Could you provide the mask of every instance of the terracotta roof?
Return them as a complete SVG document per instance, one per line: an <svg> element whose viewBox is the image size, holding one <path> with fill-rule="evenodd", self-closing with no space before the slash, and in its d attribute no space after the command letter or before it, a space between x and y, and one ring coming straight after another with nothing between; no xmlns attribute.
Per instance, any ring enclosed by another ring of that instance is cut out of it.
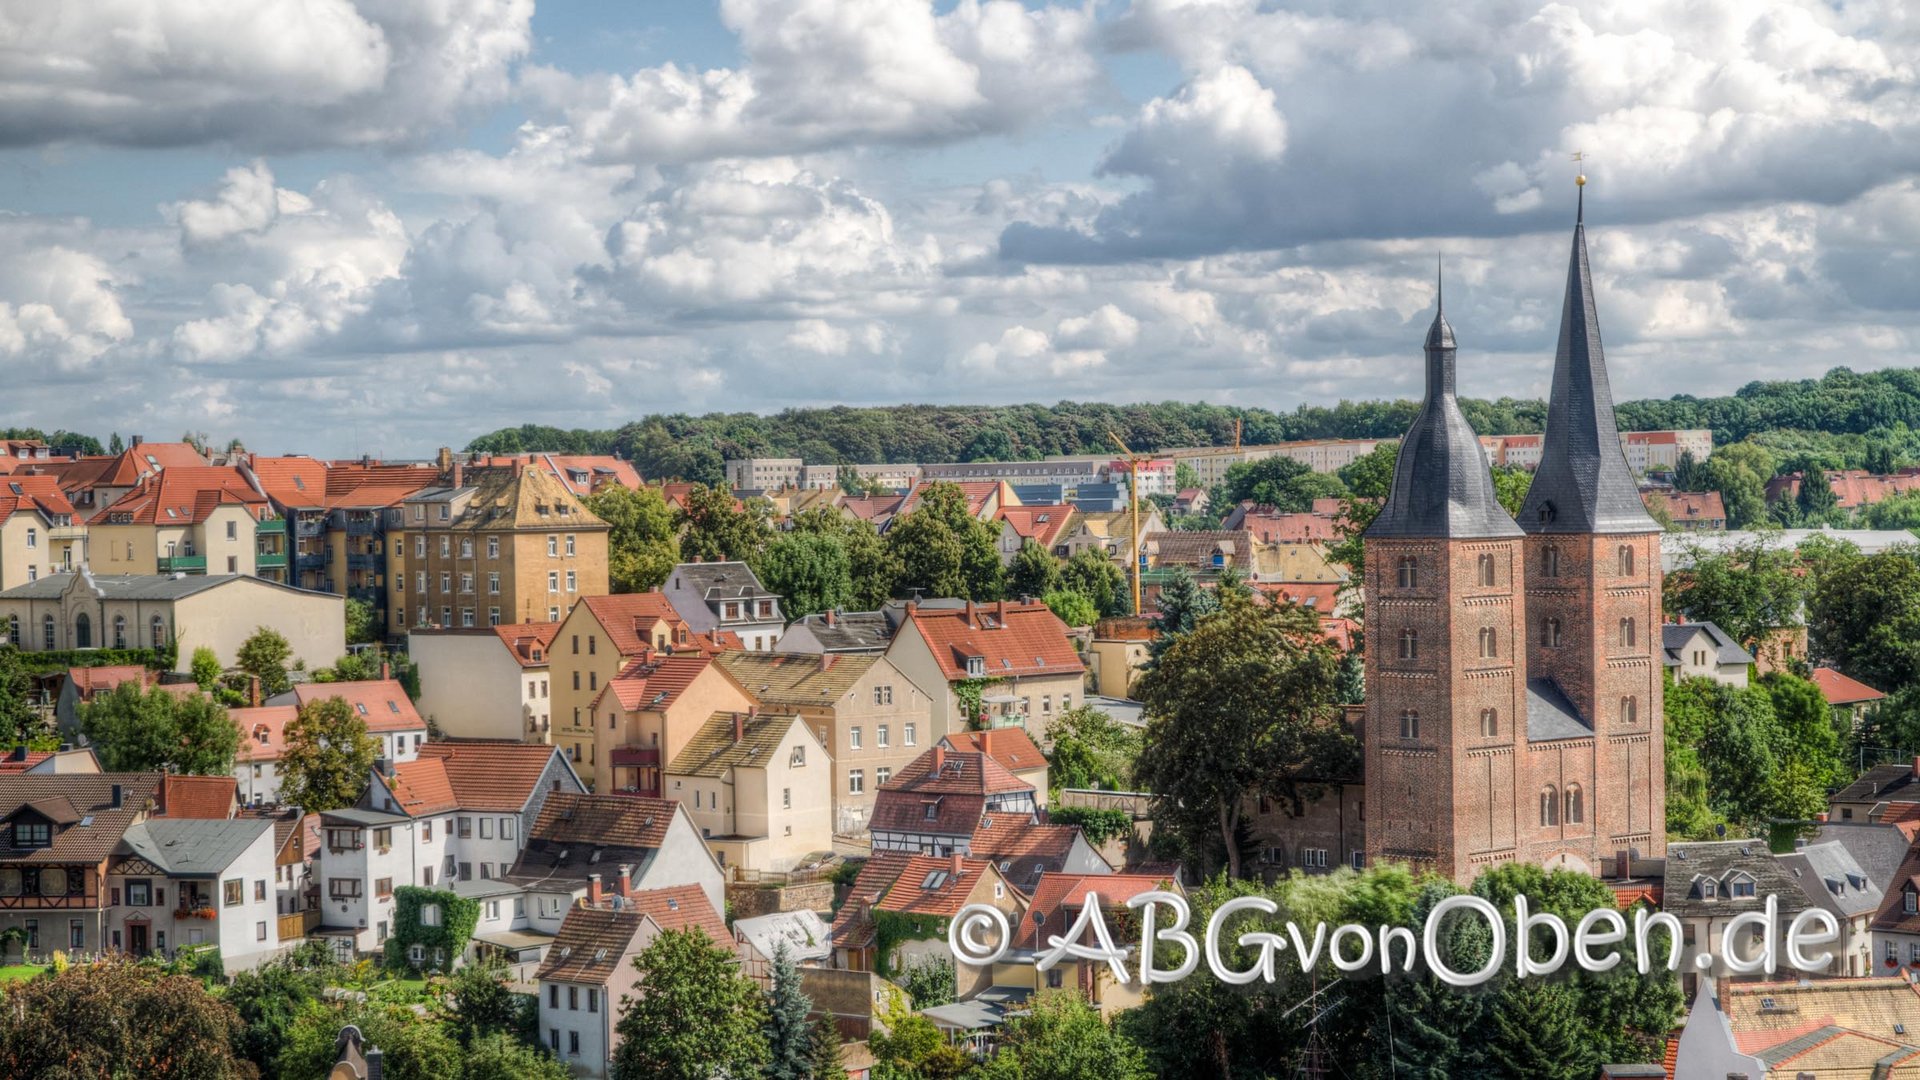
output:
<svg viewBox="0 0 1920 1080"><path fill-rule="evenodd" d="M665 841L669 826L680 805L675 801L655 798L552 792L544 803L530 836L552 842L644 848L657 848Z"/></svg>
<svg viewBox="0 0 1920 1080"><path fill-rule="evenodd" d="M175 442L143 442L139 445L129 447L117 456L80 459L95 466L68 474L80 483L69 485L63 475L63 488L70 491L82 486L132 487L144 476L167 469L205 467L208 461L188 444Z"/></svg>
<svg viewBox="0 0 1920 1080"><path fill-rule="evenodd" d="M980 752L952 751L936 746L909 762L881 789L921 794L973 794L982 795L1033 790L1032 785L1014 775L993 758Z"/></svg>
<svg viewBox="0 0 1920 1080"><path fill-rule="evenodd" d="M1674 524L1683 524L1690 521L1717 521L1724 525L1727 517L1722 496L1719 492L1656 492L1643 492L1643 499L1650 512L1663 509Z"/></svg>
<svg viewBox="0 0 1920 1080"><path fill-rule="evenodd" d="M395 763L385 782L404 813L415 818L462 809L455 796L444 763L441 759L424 756L414 761Z"/></svg>
<svg viewBox="0 0 1920 1080"><path fill-rule="evenodd" d="M1042 873L1059 874L1081 831L1076 825L1032 825L1024 815L990 814L982 816L969 844L970 855L996 862L1009 882L1031 894Z"/></svg>
<svg viewBox="0 0 1920 1080"><path fill-rule="evenodd" d="M1069 504L1055 505L1038 505L1004 506L999 509L999 518L1012 528L1016 534L1025 540L1029 540L1050 551L1067 530L1075 508Z"/></svg>
<svg viewBox="0 0 1920 1080"><path fill-rule="evenodd" d="M1339 540L1343 533L1334 517L1311 513L1277 512L1272 513L1246 514L1240 525L1250 532L1255 540L1263 543L1284 542L1326 542Z"/></svg>
<svg viewBox="0 0 1920 1080"><path fill-rule="evenodd" d="M299 715L297 707L289 705L229 709L229 716L241 730L241 740L235 760L244 763L277 761L285 748L285 727Z"/></svg>
<svg viewBox="0 0 1920 1080"><path fill-rule="evenodd" d="M840 504L843 511L853 517L862 520L872 522L883 522L891 518L900 508L905 501L905 497L898 495L865 497L848 497Z"/></svg>
<svg viewBox="0 0 1920 1080"><path fill-rule="evenodd" d="M862 905L877 905L915 856L903 852L881 851L873 854L861 867L829 930L835 947L857 949L871 944L874 936L874 924Z"/></svg>
<svg viewBox="0 0 1920 1080"><path fill-rule="evenodd" d="M1069 638L1066 626L1043 604L1000 603L953 609L931 609L920 605L911 609L906 623L919 631L948 681L968 679L969 658L982 659L986 677L1083 674L1085 669Z"/></svg>
<svg viewBox="0 0 1920 1080"><path fill-rule="evenodd" d="M953 751L984 752L1010 773L1046 768L1049 763L1024 728L1008 727L979 731L964 731L950 733L941 740Z"/></svg>
<svg viewBox="0 0 1920 1080"><path fill-rule="evenodd" d="M324 505L327 468L323 462L304 455L274 456L255 455L247 466L269 498L289 507L319 507Z"/></svg>
<svg viewBox="0 0 1920 1080"><path fill-rule="evenodd" d="M1905 909L1905 899L1908 892L1920 893L1920 848L1910 848L1898 868L1885 886L1881 907L1869 924L1873 931L1920 934L1920 913L1908 913Z"/></svg>
<svg viewBox="0 0 1920 1080"><path fill-rule="evenodd" d="M1114 616L1100 619L1093 627L1094 640L1116 640L1149 641L1158 636L1158 618L1149 616Z"/></svg>
<svg viewBox="0 0 1920 1080"><path fill-rule="evenodd" d="M557 634L561 624L556 622L502 624L492 628L510 653L522 667L544 667L549 665L549 655L552 641Z"/></svg>
<svg viewBox="0 0 1920 1080"><path fill-rule="evenodd" d="M64 804L58 816L78 815L73 824L56 830L51 846L40 848L18 848L13 845L13 828L0 829L0 863L60 864L97 863L106 858L121 841L126 830L146 812L146 806L157 798L160 774L104 774L14 775L0 777L0 821L6 821L28 803L45 805L52 799ZM117 785L122 791L121 807L112 808L112 789Z"/></svg>
<svg viewBox="0 0 1920 1080"><path fill-rule="evenodd" d="M140 665L111 665L107 666L69 668L66 677L69 683L73 685L82 701L91 701L98 694L111 691L123 683L133 681L140 683L143 688L152 686L158 680L148 669Z"/></svg>
<svg viewBox="0 0 1920 1080"><path fill-rule="evenodd" d="M54 756L53 752L27 751L22 754L17 751L0 760L0 774L23 773Z"/></svg>
<svg viewBox="0 0 1920 1080"><path fill-rule="evenodd" d="M616 907L610 901L598 907L576 906L568 911L545 956L536 978L541 980L604 985L615 974L622 957L648 918L662 930L700 929L717 943L726 944L732 939L702 889L692 884L661 889L640 890Z"/></svg>
<svg viewBox="0 0 1920 1080"><path fill-rule="evenodd" d="M234 776L193 776L167 774L164 779L157 813L167 817L221 820L233 817L238 805L238 783Z"/></svg>
<svg viewBox="0 0 1920 1080"><path fill-rule="evenodd" d="M88 520L89 525L121 524L174 525L205 522L214 510L224 506L243 506L255 517L268 512L268 499L253 488L238 468L199 465L169 468L145 479L113 503L95 512Z"/></svg>
<svg viewBox="0 0 1920 1080"><path fill-rule="evenodd" d="M8 476L4 481L0 481L0 523L4 523L15 513L36 513L49 524L70 521L76 510L53 476L21 474Z"/></svg>
<svg viewBox="0 0 1920 1080"><path fill-rule="evenodd" d="M1159 568L1180 565L1202 570L1212 569L1215 553L1225 553L1228 565L1251 572L1253 561L1253 533L1247 529L1228 531L1170 531L1153 533L1144 539L1152 565Z"/></svg>
<svg viewBox="0 0 1920 1080"><path fill-rule="evenodd" d="M717 655L714 661L761 704L771 708L816 708L831 707L847 694L879 661L879 655L808 654L731 651Z"/></svg>
<svg viewBox="0 0 1920 1080"><path fill-rule="evenodd" d="M603 596L586 596L580 602L601 626L615 651L623 656L637 655L653 648L652 630L663 621L669 626L668 641L678 641L677 630L684 627L684 622L662 592L643 592Z"/></svg>
<svg viewBox="0 0 1920 1080"><path fill-rule="evenodd" d="M423 730L427 727L399 682L393 679L375 680L299 684L293 689L298 705L303 708L317 701L340 698L348 702L365 721L370 733Z"/></svg>
<svg viewBox="0 0 1920 1080"><path fill-rule="evenodd" d="M1809 678L1818 686L1828 703L1833 706L1848 705L1880 700L1887 695L1832 668L1818 667L1812 669Z"/></svg>
<svg viewBox="0 0 1920 1080"><path fill-rule="evenodd" d="M1033 892L1027 917L1023 918L1014 936L1014 948L1028 950L1048 948L1047 938L1065 934L1077 916L1089 891L1094 893L1104 909L1119 907L1140 893L1173 888L1168 878L1148 874L1119 873L1106 875L1080 875L1046 874Z"/></svg>
<svg viewBox="0 0 1920 1080"><path fill-rule="evenodd" d="M969 511L976 518L983 517L988 501L1001 494L1001 489L1006 486L1003 481L931 481L923 480L910 491L894 512L896 517L908 514L918 507L927 490L936 482L958 488L966 499ZM1013 500L1002 498L1000 504L1005 505Z"/></svg>
<svg viewBox="0 0 1920 1080"><path fill-rule="evenodd" d="M665 655L649 654L640 656L628 663L614 679L610 680L595 703L612 695L626 711L656 711L671 708L680 695L715 662L711 657L695 654L678 653Z"/></svg>
<svg viewBox="0 0 1920 1080"><path fill-rule="evenodd" d="M1836 498L1836 505L1842 509L1852 509L1880 502L1893 495L1920 490L1920 469L1907 469L1895 474L1883 475L1870 474L1863 470L1841 470L1827 473L1827 480ZM1766 496L1769 501L1797 498L1804 476L1798 472L1776 477L1767 484Z"/></svg>
<svg viewBox="0 0 1920 1080"><path fill-rule="evenodd" d="M560 752L550 745L501 742L459 742L455 743L429 743L419 748L420 760L440 762L459 808L476 811L519 812L526 808L553 758Z"/></svg>
<svg viewBox="0 0 1920 1080"><path fill-rule="evenodd" d="M968 901L969 896L983 874L1000 875L988 861L961 857L954 857L912 856L882 899L874 906L876 910L951 918L959 913Z"/></svg>
<svg viewBox="0 0 1920 1080"><path fill-rule="evenodd" d="M516 455L477 456L469 462L469 468L480 469L534 465L552 475L577 497L584 497L596 493L609 484L617 484L637 491L644 485L641 476L630 462L610 455L561 455L542 453Z"/></svg>
<svg viewBox="0 0 1920 1080"><path fill-rule="evenodd" d="M752 716L728 711L714 714L691 738L681 752L666 766L665 773L685 776L722 777L735 766L767 767L778 747L799 720L795 715L760 713ZM739 735L736 739L736 722L739 726Z"/></svg>
<svg viewBox="0 0 1920 1080"><path fill-rule="evenodd" d="M1843 1032L1901 1038L1893 1032L1896 1023L1911 1031L1920 1030L1920 989L1897 976L1814 980L1803 985L1797 981L1738 983L1723 980L1716 984L1723 1013L1738 1051L1779 1061L1790 1059ZM1863 1062L1869 1068L1845 1075L1868 1075L1874 1056Z"/></svg>
<svg viewBox="0 0 1920 1080"><path fill-rule="evenodd" d="M910 762L877 793L869 825L871 829L953 836L972 835L986 808L988 795L1006 792L1033 791L1032 785L1016 777L983 753L948 751L938 746ZM932 768L937 756L943 764L936 776Z"/></svg>

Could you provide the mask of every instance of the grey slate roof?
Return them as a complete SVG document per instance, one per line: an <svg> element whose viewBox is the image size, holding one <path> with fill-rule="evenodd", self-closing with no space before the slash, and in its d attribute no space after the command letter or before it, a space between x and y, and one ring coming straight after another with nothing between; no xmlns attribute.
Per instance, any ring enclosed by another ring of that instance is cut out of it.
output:
<svg viewBox="0 0 1920 1080"><path fill-rule="evenodd" d="M1579 715L1577 709L1555 683L1545 678L1531 678L1527 684L1527 736L1530 741L1545 741L1561 739L1593 737L1594 731Z"/></svg>
<svg viewBox="0 0 1920 1080"><path fill-rule="evenodd" d="M263 817L242 817L224 820L155 818L128 827L122 842L135 854L175 876L214 876L223 872L264 833L272 831L273 821Z"/></svg>
<svg viewBox="0 0 1920 1080"><path fill-rule="evenodd" d="M1863 822L1843 821L1823 824L1814 838L1816 843L1836 842L1844 847L1873 883L1884 893L1907 854L1910 843L1899 827L1889 824L1871 824Z"/></svg>
<svg viewBox="0 0 1920 1080"><path fill-rule="evenodd" d="M83 570L78 573L55 573L15 587L0 593L0 600L58 600L79 578L83 586L89 581L103 599L135 601L172 601L242 580L293 593L316 595L307 590L248 575L102 575Z"/></svg>
<svg viewBox="0 0 1920 1080"><path fill-rule="evenodd" d="M1496 498L1488 463L1476 434L1458 406L1455 387L1456 346L1453 332L1440 309L1426 338L1426 395L1421 410L1400 445L1390 496L1365 534L1368 538L1473 538L1518 537L1523 533Z"/></svg>
<svg viewBox="0 0 1920 1080"><path fill-rule="evenodd" d="M1704 631L1714 643L1716 651L1716 664L1724 666L1745 666L1755 663L1754 658L1723 630L1711 621L1662 624L1662 644L1667 656L1667 666L1674 666L1683 662L1679 654L1693 638L1697 632Z"/></svg>
<svg viewBox="0 0 1920 1080"><path fill-rule="evenodd" d="M745 562L713 562L709 563L684 563L675 567L673 573L677 586L700 594L708 601L767 598L777 598L777 594L768 591Z"/></svg>
<svg viewBox="0 0 1920 1080"><path fill-rule="evenodd" d="M1825 842L1806 846L1777 857L1798 883L1810 902L1831 912L1844 923L1850 917L1877 913L1884 899L1882 889L1844 847L1836 842Z"/></svg>
<svg viewBox="0 0 1920 1080"><path fill-rule="evenodd" d="M1763 910L1768 895L1778 895L1781 917L1787 919L1810 906L1808 896L1783 860L1772 855L1765 840L1726 840L1670 844L1664 872L1662 907L1680 918L1704 917L1723 918L1745 912ZM1726 895L1727 882L1737 870L1752 877L1756 885L1753 897L1734 898ZM1716 897L1709 899L1698 895L1697 884L1702 879L1713 879L1718 885Z"/></svg>
<svg viewBox="0 0 1920 1080"><path fill-rule="evenodd" d="M1658 533L1662 529L1648 514L1620 444L1598 321L1584 235L1583 210L1577 215L1541 458L1519 516L1521 527L1532 533Z"/></svg>
<svg viewBox="0 0 1920 1080"><path fill-rule="evenodd" d="M812 614L797 620L794 625L803 626L826 652L873 651L884 651L892 639L894 627L883 611L866 612L835 612L832 625L828 625L824 614Z"/></svg>

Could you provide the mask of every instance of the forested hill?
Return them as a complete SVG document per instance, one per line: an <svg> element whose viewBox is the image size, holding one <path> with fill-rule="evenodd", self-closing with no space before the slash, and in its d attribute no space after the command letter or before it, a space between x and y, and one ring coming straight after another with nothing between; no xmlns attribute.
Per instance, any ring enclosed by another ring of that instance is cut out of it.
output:
<svg viewBox="0 0 1920 1080"><path fill-rule="evenodd" d="M1409 426L1417 401L1342 402L1332 407L1304 405L1290 412L1175 402L1129 405L1064 402L1055 405L963 406L915 405L792 409L773 414L647 415L616 430L569 430L533 425L504 429L476 438L467 449L479 452L619 453L647 476L718 481L723 459L747 456L801 457L810 463L881 463L1032 459L1057 454L1112 452L1109 430L1138 450L1233 443L1235 419L1243 421L1242 443L1255 444L1315 438L1397 437ZM1892 442L1909 443L1908 428L1920 428L1920 369L1900 369L1861 374L1837 367L1818 380L1754 382L1725 397L1620 402L1618 416L1622 430L1710 427L1718 444L1785 429L1841 435L1898 432ZM1539 432L1546 416L1543 401L1462 399L1462 408L1483 435Z"/></svg>

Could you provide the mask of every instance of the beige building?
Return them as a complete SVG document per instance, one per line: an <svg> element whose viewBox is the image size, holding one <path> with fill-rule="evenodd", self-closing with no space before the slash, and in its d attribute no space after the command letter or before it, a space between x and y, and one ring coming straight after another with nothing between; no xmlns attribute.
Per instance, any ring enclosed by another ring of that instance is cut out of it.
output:
<svg viewBox="0 0 1920 1080"><path fill-rule="evenodd" d="M1052 719L1084 699L1085 666L1074 648L1066 627L1043 603L999 603L937 609L911 604L885 655L913 684L942 690L932 690L932 727L941 733L970 727L970 721L982 721L987 726L1022 726L1044 746ZM983 716L966 717L959 690L978 686Z"/></svg>
<svg viewBox="0 0 1920 1080"><path fill-rule="evenodd" d="M227 467L182 467L167 469L146 478L88 520L88 561L98 572L117 574L201 574L256 575L262 523L282 524L266 497L254 489L238 469Z"/></svg>
<svg viewBox="0 0 1920 1080"><path fill-rule="evenodd" d="M777 872L792 870L808 856L832 851L831 764L825 747L799 716L734 711L714 714L673 757L665 768L663 794L683 804L722 867Z"/></svg>
<svg viewBox="0 0 1920 1080"><path fill-rule="evenodd" d="M0 476L0 590L9 589L84 564L86 527L75 520L75 510L53 477L13 474Z"/></svg>
<svg viewBox="0 0 1920 1080"><path fill-rule="evenodd" d="M676 759L716 713L749 712L755 704L742 688L708 656L693 653L641 657L627 664L593 699L586 717L592 726L591 740L584 744L584 760L575 764L576 773L597 775L596 792L662 796L662 770ZM560 748L573 760L581 744L570 742Z"/></svg>
<svg viewBox="0 0 1920 1080"><path fill-rule="evenodd" d="M1105 697L1130 699L1133 682L1145 668L1150 656L1150 645L1156 634L1152 620L1137 615L1103 619L1095 624L1088 648L1087 660L1094 693Z"/></svg>
<svg viewBox="0 0 1920 1080"><path fill-rule="evenodd" d="M397 635L417 626L478 627L516 622L559 622L582 597L608 593L607 524L593 516L553 473L530 467L516 471L493 471L469 485L456 468L451 486L423 489L401 503L402 526L387 531L390 630Z"/></svg>
<svg viewBox="0 0 1920 1080"><path fill-rule="evenodd" d="M763 712L799 714L831 757L833 803L832 831L853 834L865 831L878 790L894 775L947 732L933 721L933 698L892 662L877 654L765 654L734 651L720 654L714 661L748 693Z"/></svg>
<svg viewBox="0 0 1920 1080"><path fill-rule="evenodd" d="M472 629L415 628L408 633L408 654L418 668L420 684L419 710L434 718L445 738L552 743L550 646L561 623L519 623Z"/></svg>
<svg viewBox="0 0 1920 1080"><path fill-rule="evenodd" d="M630 661L691 644L690 632L663 594L654 592L613 595L586 595L559 624L548 650L552 696L550 711L552 742L562 748L583 780L592 788L596 776L592 708L603 689Z"/></svg>
<svg viewBox="0 0 1920 1080"><path fill-rule="evenodd" d="M292 649L291 660L315 668L331 665L346 651L343 598L305 591L251 577L230 575L97 575L84 567L79 573L59 575L0 592L0 635L28 652L88 648L149 648L177 644L177 669L186 671L196 648L209 647L224 664L232 664L241 644L262 626L283 634Z"/></svg>

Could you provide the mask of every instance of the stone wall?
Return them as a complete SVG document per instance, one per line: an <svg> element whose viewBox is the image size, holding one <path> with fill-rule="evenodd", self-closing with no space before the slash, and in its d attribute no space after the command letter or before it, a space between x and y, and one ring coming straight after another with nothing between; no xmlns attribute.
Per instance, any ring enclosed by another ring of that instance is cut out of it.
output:
<svg viewBox="0 0 1920 1080"><path fill-rule="evenodd" d="M807 910L822 912L832 910L834 887L830 881L820 881L807 884L777 887L730 884L726 885L726 900L731 905L734 918L750 918L774 913Z"/></svg>

